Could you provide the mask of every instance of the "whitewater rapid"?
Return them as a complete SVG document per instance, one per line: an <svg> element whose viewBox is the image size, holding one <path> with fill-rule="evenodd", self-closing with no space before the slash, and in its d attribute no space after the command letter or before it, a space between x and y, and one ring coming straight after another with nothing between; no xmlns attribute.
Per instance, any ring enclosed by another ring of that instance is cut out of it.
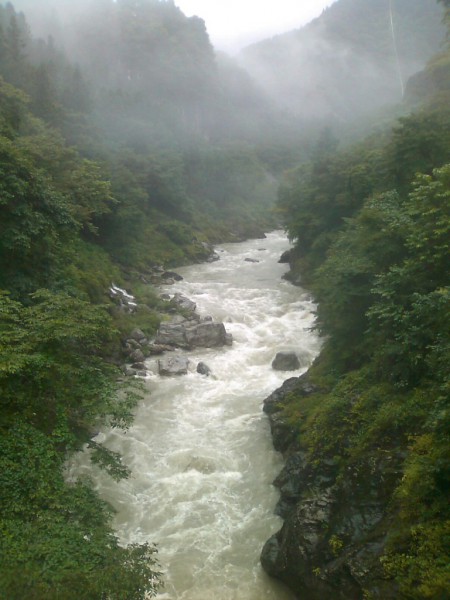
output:
<svg viewBox="0 0 450 600"><path fill-rule="evenodd" d="M133 470L130 479L117 483L91 465L83 454L72 465L72 475L89 474L101 496L117 510L114 525L121 543L156 542L166 588L157 596L161 600L292 600L288 590L264 574L258 561L263 544L281 525L281 519L272 513L279 494L271 484L283 465L282 457L273 450L267 418L262 411L262 401L286 379L304 372L319 352L320 340L313 330L315 305L309 293L282 279L288 267L279 263L279 257L290 245L282 232L272 232L264 239L224 245L216 248L220 261L185 267L177 270L185 279L160 291L172 294L179 292L196 302L198 312L223 322L234 341L231 347L179 353L189 356L190 370L186 376L167 378L158 376L156 360L147 360L149 375L145 381L146 392L136 411L135 422L127 433L115 430L101 432L97 440L123 455L123 462ZM303 367L296 372L276 372L270 367L275 354L282 350L295 350ZM201 360L213 371L210 377L198 374L195 367Z"/></svg>

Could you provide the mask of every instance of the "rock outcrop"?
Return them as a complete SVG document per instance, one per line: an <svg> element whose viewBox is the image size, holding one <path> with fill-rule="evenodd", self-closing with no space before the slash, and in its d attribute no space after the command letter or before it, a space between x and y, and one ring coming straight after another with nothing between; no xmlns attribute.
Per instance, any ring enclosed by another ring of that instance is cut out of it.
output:
<svg viewBox="0 0 450 600"><path fill-rule="evenodd" d="M232 344L232 337L227 333L223 323L215 323L211 321L205 321L186 320L179 322L179 321L164 323L161 324L155 340L155 344L186 349L192 349L198 347L211 348L224 346Z"/></svg>
<svg viewBox="0 0 450 600"><path fill-rule="evenodd" d="M136 328L123 340L122 352L126 359L128 364L123 366L123 370L127 375L146 376L146 370L145 359L152 356L164 355L177 349L190 350L197 348L214 348L232 344L232 335L228 334L223 323L217 323L209 316L201 317L196 311L196 303L180 293L176 293L172 296L167 294L164 299L176 314L172 316L171 321L161 323L156 335L155 339L149 340L143 331ZM161 358L158 362L158 373L165 376L179 375L187 373L187 365L178 357L170 356ZM212 374L205 364L199 372L208 375ZM177 275L172 272L160 271L173 278Z"/></svg>
<svg viewBox="0 0 450 600"><path fill-rule="evenodd" d="M282 253L282 254L278 262L282 264L287 264L290 262L292 255L292 250L290 249Z"/></svg>
<svg viewBox="0 0 450 600"><path fill-rule="evenodd" d="M261 555L262 566L268 574L283 581L303 600L362 600L367 597L377 600L395 600L398 596L392 581L387 581L380 560L389 528L386 512L387 503L401 474L401 457L391 453L375 460L362 458L347 468L343 477L339 456L311 457L304 448L284 416L283 409L290 394L307 397L319 391L306 374L298 378L290 378L264 401L264 410L269 417L275 448L283 452L286 459L285 467L273 483L280 491L280 498L274 511L285 520L282 529L266 542Z"/></svg>
<svg viewBox="0 0 450 600"><path fill-rule="evenodd" d="M158 360L158 371L161 376L175 376L186 375L188 371L189 364L189 360L185 357L181 356L168 356Z"/></svg>
<svg viewBox="0 0 450 600"><path fill-rule="evenodd" d="M272 369L280 371L292 371L297 370L301 367L298 355L294 352L278 352L275 357L272 363Z"/></svg>
<svg viewBox="0 0 450 600"><path fill-rule="evenodd" d="M209 377L211 375L211 371L210 367L203 362L199 362L196 369L197 373L204 375Z"/></svg>
<svg viewBox="0 0 450 600"><path fill-rule="evenodd" d="M114 284L113 283L109 289L109 295L110 297L119 309L126 313L131 313L135 312L137 308L137 304L134 296L125 290L119 287Z"/></svg>

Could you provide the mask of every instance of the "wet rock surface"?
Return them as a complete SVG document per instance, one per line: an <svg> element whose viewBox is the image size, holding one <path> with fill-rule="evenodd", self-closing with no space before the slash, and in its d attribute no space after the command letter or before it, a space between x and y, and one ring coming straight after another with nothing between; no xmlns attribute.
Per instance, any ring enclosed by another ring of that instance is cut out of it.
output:
<svg viewBox="0 0 450 600"><path fill-rule="evenodd" d="M186 375L188 371L189 365L189 361L186 357L180 356L169 356L158 360L158 371L161 376L175 376Z"/></svg>
<svg viewBox="0 0 450 600"><path fill-rule="evenodd" d="M226 331L223 323L216 323L208 321L202 322L196 322L191 320L187 320L180 323L176 322L162 323L159 329L155 340L155 344L181 348L186 349L192 349L198 347L212 348L224 346L230 344L232 340Z"/></svg>
<svg viewBox="0 0 450 600"><path fill-rule="evenodd" d="M211 371L210 367L203 362L199 362L196 369L197 373L202 374L200 375L210 376L212 372Z"/></svg>
<svg viewBox="0 0 450 600"><path fill-rule="evenodd" d="M301 365L298 357L295 352L278 352L275 357L272 363L272 369L280 371L293 371L299 369Z"/></svg>
<svg viewBox="0 0 450 600"><path fill-rule="evenodd" d="M149 340L141 329L135 328L123 341L122 352L126 359L127 364L123 365L124 374L138 376L147 376L145 360L153 356L160 356L171 353L177 349L190 350L197 348L214 348L232 345L232 336L227 332L223 323L214 322L211 316L200 317L196 310L196 304L184 295L177 293L172 296L168 294L164 299L175 314L171 317L170 321L161 323L156 335L155 339ZM159 373L166 376L183 374L184 368L171 358L158 361ZM209 375L206 364L202 369ZM168 273L173 276L173 272Z"/></svg>
<svg viewBox="0 0 450 600"><path fill-rule="evenodd" d="M366 592L375 600L395 600L398 596L392 582L387 580L380 561L389 529L386 513L386 503L396 482L401 475L401 458L390 455L367 464L363 459L346 469L344 478L340 466L340 457L330 456L317 459L308 455L287 422L283 409L291 394L307 397L319 391L306 375L288 379L264 401L263 409L269 418L275 448L283 452L286 459L285 467L273 482L280 492L280 498L274 511L285 520L282 529L267 541L261 553L261 564L268 574L283 581L303 600L364 600Z"/></svg>

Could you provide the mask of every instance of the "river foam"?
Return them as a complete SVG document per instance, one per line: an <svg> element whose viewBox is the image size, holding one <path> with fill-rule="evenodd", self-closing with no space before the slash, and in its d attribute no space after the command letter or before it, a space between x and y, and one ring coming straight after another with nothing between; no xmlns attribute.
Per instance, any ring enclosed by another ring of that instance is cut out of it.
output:
<svg viewBox="0 0 450 600"><path fill-rule="evenodd" d="M116 508L115 527L122 543L156 541L166 586L157 598L166 600L291 600L290 592L264 574L259 563L259 554L266 539L280 527L282 521L272 513L278 496L271 483L282 467L282 457L273 450L268 422L262 411L262 401L287 378L304 372L320 350L320 341L313 330L315 305L309 293L281 279L287 268L277 261L289 244L282 232L273 232L264 239L219 247L219 262L191 266L178 270L184 279L164 291L171 293L179 292L196 302L198 312L223 322L235 341L230 348L198 350L188 353L190 369L187 375L179 378L160 378L155 360L148 360L149 376L146 381L146 393L136 412L135 422L128 432L104 431L98 438L110 448L122 454L124 463L132 469L132 477L118 484L90 465L85 456L80 456L72 467L72 474L88 473L94 480L99 493ZM291 373L272 371L271 361L280 350L293 350L299 355L302 368ZM198 361L204 361L212 371L212 377L201 376L195 369Z"/></svg>

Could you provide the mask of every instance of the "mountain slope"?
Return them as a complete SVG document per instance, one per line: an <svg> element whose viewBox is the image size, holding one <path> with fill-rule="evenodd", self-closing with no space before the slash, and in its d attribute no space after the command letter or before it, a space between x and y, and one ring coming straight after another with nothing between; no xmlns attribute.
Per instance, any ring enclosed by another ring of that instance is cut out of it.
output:
<svg viewBox="0 0 450 600"><path fill-rule="evenodd" d="M306 27L248 47L240 55L241 62L271 96L283 107L302 117L348 121L358 115L368 113L384 105L401 101L407 79L422 68L430 57L439 50L446 34L442 22L442 7L433 0L339 0Z"/></svg>

